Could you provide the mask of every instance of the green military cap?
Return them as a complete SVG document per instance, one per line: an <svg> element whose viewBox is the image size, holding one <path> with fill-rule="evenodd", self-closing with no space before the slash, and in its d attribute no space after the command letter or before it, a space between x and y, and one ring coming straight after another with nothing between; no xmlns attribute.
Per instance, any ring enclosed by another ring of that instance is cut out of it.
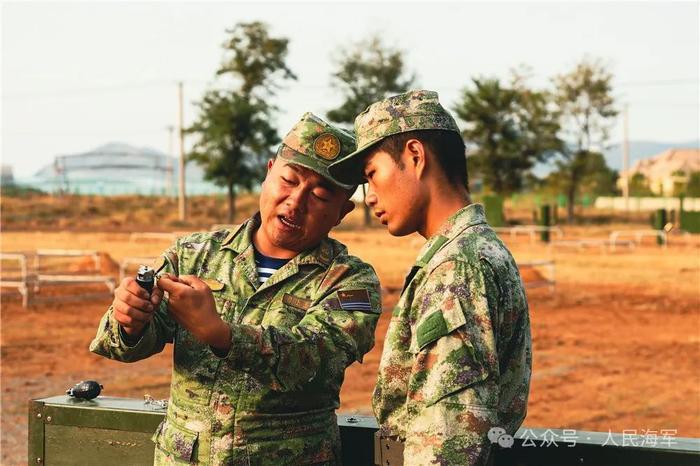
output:
<svg viewBox="0 0 700 466"><path fill-rule="evenodd" d="M327 169L334 160L345 156L355 149L355 139L352 133L327 123L312 113L307 111L284 138L276 155L295 164L312 170L337 185L345 189L352 189L357 183L342 183L332 177Z"/></svg>
<svg viewBox="0 0 700 466"><path fill-rule="evenodd" d="M425 90L415 90L387 98L371 105L355 118L355 132L357 139L357 150L333 163L329 168L330 174L340 182L359 184L364 183L363 168L363 157L371 147L378 143L387 136L409 131L434 129L460 132L454 119L439 102L437 92Z"/></svg>

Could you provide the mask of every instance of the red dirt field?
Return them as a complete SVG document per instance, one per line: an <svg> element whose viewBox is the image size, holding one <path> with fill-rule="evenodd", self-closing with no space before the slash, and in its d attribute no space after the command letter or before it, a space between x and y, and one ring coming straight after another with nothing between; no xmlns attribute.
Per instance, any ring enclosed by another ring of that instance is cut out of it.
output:
<svg viewBox="0 0 700 466"><path fill-rule="evenodd" d="M678 437L700 437L700 249L697 244L673 245L666 250L649 245L634 250L605 255L597 251L559 251L523 240L508 242L518 262L541 258L555 259L557 284L553 293L545 288L528 290L532 325L534 364L527 427L566 428L606 432L675 430ZM41 295L48 298L24 310L17 292L6 288L2 291L2 386L2 465L26 464L26 412L28 399L59 395L79 380L94 379L103 384L105 395L142 398L145 393L160 398L168 397L172 349L147 360L127 365L100 358L87 350L100 318L111 300L103 287L95 286L92 291L104 293L102 299L59 301L49 297L78 290L70 287L42 290ZM384 231L344 232L335 235L355 253L375 265L386 291L383 298L385 310L390 310L396 302L402 275L410 265L422 241L415 237L391 239ZM130 244L126 234L31 233L3 233L3 253L42 247L95 248L106 251L118 262L126 256L157 254L168 243ZM376 331L377 343L363 363L349 367L341 395L341 412L371 413L370 399L389 316L385 312ZM539 271L523 271L526 282L538 277ZM566 231L566 236L588 236L591 231Z"/></svg>

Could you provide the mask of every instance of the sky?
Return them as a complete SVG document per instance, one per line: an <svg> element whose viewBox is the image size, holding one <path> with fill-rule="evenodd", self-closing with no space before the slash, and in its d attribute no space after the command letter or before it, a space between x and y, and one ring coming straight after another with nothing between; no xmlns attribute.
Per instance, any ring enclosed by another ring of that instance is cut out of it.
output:
<svg viewBox="0 0 700 466"><path fill-rule="evenodd" d="M214 82L227 30L239 22L259 20L269 24L272 35L289 38L288 64L299 80L286 83L273 100L280 110L276 118L281 137L308 110L321 116L342 102L342 94L330 84L340 50L377 33L387 45L404 51L408 69L417 74L419 87L438 91L443 105L451 109L473 76L507 78L511 69L525 63L532 69L532 85L548 87L553 76L568 72L585 56L600 58L614 74L613 91L619 105L629 105L629 139L678 143L700 138L700 20L698 2L618 3L603 2L375 3L293 3L113 2L70 3L4 2L1 7L1 69L1 163L12 166L16 178L28 177L60 155L80 153L115 140L175 154L178 147L167 127L177 125L177 81L184 82L185 126L197 117L196 102ZM624 135L621 117L612 128L610 142L619 142Z"/></svg>

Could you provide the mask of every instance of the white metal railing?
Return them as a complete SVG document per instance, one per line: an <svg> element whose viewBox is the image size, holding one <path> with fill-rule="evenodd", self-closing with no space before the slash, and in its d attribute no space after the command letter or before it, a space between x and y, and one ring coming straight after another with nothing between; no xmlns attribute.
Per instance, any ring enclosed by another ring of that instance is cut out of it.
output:
<svg viewBox="0 0 700 466"><path fill-rule="evenodd" d="M551 260L542 259L544 260L537 260L522 262L518 262L518 268L531 268L536 269L541 267L547 269L547 273L543 280L536 281L524 282L524 286L527 288L534 288L546 286L549 287L550 292L553 292L556 284L555 269L555 262Z"/></svg>
<svg viewBox="0 0 700 466"><path fill-rule="evenodd" d="M4 279L5 275L5 271L4 266L2 275L0 278L0 287L8 287L17 288L22 297L22 306L27 308L29 300L29 288L28 283L29 279L27 265L27 257L25 254L17 253L0 253L0 261L16 261L19 265L19 280L8 280Z"/></svg>
<svg viewBox="0 0 700 466"><path fill-rule="evenodd" d="M0 260L10 260L18 262L20 275L16 280L0 279L0 286L17 288L22 296L22 306L26 307L37 298L31 293L39 293L42 284L66 284L89 283L102 283L106 285L110 293L114 293L115 281L113 277L99 274L101 261L99 252L92 250L50 249L38 249L33 254L27 253L0 253ZM95 268L94 273L52 273L42 270L42 263L46 267L46 259L54 257L91 257ZM33 256L33 261L28 260L29 256ZM30 272L29 264L33 265ZM3 269L3 277L6 275ZM56 296L50 299L58 299Z"/></svg>
<svg viewBox="0 0 700 466"><path fill-rule="evenodd" d="M550 248L559 248L557 247L574 248L581 250L591 247L596 247L600 248L601 252L607 252L607 249L610 244L610 241L606 239L578 239L574 240L559 240L553 241L549 243Z"/></svg>
<svg viewBox="0 0 700 466"><path fill-rule="evenodd" d="M629 236L633 236L636 246L640 245L643 237L650 237L661 238L663 247L666 248L668 244L668 235L666 231L662 230L618 230L611 232L609 238L611 245L611 249L613 252L620 237Z"/></svg>
<svg viewBox="0 0 700 466"><path fill-rule="evenodd" d="M100 268L100 256L99 251L89 250L49 249L38 249L34 257L34 267L36 274L36 279L34 282L34 291L38 293L41 283L63 284L82 283L104 283L112 294L115 290L115 282L112 277L99 274ZM47 257L92 257L95 267L95 273L88 274L42 273L41 268L41 259Z"/></svg>
<svg viewBox="0 0 700 466"><path fill-rule="evenodd" d="M558 238L562 238L564 234L563 230L557 226L529 225L517 225L519 226L507 227L494 227L493 229L498 233L508 233L511 238L515 238L519 234L529 235L531 244L535 242L538 233L547 232L553 233Z"/></svg>

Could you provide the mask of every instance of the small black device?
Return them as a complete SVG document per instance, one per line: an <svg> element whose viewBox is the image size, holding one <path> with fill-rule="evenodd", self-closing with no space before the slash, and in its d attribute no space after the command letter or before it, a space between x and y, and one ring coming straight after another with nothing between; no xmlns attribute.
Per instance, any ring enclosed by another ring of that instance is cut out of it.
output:
<svg viewBox="0 0 700 466"><path fill-rule="evenodd" d="M89 380L87 381L82 381L66 391L66 394L72 397L77 398L90 400L96 398L100 394L103 386L95 381Z"/></svg>

